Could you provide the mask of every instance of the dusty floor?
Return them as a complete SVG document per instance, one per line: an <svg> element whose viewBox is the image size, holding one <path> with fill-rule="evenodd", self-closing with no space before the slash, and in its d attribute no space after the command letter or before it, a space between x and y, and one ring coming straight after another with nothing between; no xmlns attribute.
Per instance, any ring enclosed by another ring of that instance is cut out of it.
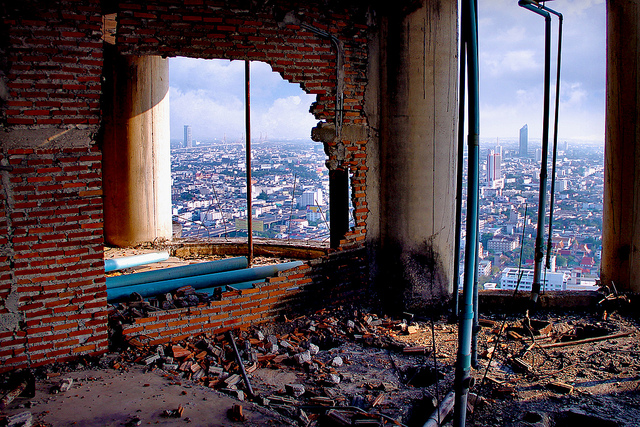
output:
<svg viewBox="0 0 640 427"><path fill-rule="evenodd" d="M181 346L193 350L190 356L174 360L178 366L164 365L158 360L145 367L144 359L158 351L138 343L125 351L108 355L96 363L56 365L36 370L37 393L34 398L18 398L5 410L8 416L30 411L35 425L62 426L182 425L217 426L351 425L357 420L368 425L398 425L421 426L432 411L433 397L440 399L452 388L458 327L438 319L432 330L430 322L393 319L349 309L340 309L312 314L295 319L262 326L237 336L238 349L245 359L257 359L255 367L247 361L256 404L235 399L239 390L247 390L242 381L227 387L222 376L214 379L210 366L218 366L230 375L239 373L225 336L195 338ZM479 369L475 371L476 385L472 391L482 396L482 403L468 417L467 425L488 426L635 426L640 424L640 348L636 321L613 314L604 322L600 315L539 315L535 319L549 321L535 338L535 346L518 318L510 317L498 343L495 338L502 325L501 316L487 316L479 335ZM630 335L588 343L557 347L541 348L556 341L603 336L622 332ZM196 355L203 339L224 351L219 358ZM243 405L245 423L231 421L226 412L235 404ZM74 378L70 390L55 394L50 392L66 378ZM177 410L180 406L184 409L180 418L163 417L163 412ZM191 366L197 363L207 370L207 375L198 377ZM483 382L493 348L495 353ZM299 356L310 349L310 359ZM432 333L435 337L435 370Z"/></svg>

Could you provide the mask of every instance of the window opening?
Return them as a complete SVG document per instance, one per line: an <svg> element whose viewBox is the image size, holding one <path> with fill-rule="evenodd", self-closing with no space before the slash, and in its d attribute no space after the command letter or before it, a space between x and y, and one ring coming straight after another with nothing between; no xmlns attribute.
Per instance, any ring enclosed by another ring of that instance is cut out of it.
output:
<svg viewBox="0 0 640 427"><path fill-rule="evenodd" d="M180 57L170 59L171 151L172 169L172 208L175 238L196 239L247 237L244 89L244 61L190 59ZM324 245L329 243L329 172L325 165L326 157L322 144L310 140L311 130L318 122L309 112L311 103L315 101L315 95L306 94L297 84L287 82L266 63L251 62L251 126L253 238L278 239Z"/></svg>

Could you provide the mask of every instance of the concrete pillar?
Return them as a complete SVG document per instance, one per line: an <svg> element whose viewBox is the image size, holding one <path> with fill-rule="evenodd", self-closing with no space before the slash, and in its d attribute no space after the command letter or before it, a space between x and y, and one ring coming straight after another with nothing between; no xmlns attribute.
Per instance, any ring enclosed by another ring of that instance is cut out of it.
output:
<svg viewBox="0 0 640 427"><path fill-rule="evenodd" d="M618 289L636 292L640 292L640 32L640 0L607 0L607 84L605 152L605 179L603 217L603 249L601 269L601 279L605 285L613 281Z"/></svg>
<svg viewBox="0 0 640 427"><path fill-rule="evenodd" d="M103 155L103 169L105 232L105 243L118 246L130 246L159 239L171 239L172 228L171 211L171 180L169 124L169 78L168 60L155 56L134 57L118 55L113 47L107 46L105 53L105 89L104 94L105 116Z"/></svg>
<svg viewBox="0 0 640 427"><path fill-rule="evenodd" d="M419 310L429 304L449 298L452 292L454 239L457 126L457 0L428 1L422 0L418 8L410 12L402 12L383 18L381 25L380 52L380 86L379 183L379 204L372 203L379 211L380 255L377 268L377 281L383 299L401 309Z"/></svg>

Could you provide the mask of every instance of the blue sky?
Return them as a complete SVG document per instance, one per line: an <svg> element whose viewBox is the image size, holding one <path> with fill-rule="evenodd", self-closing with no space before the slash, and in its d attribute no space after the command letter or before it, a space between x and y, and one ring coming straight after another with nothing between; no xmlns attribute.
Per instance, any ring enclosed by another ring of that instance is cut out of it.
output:
<svg viewBox="0 0 640 427"><path fill-rule="evenodd" d="M479 0L481 138L515 138L523 125L528 123L530 139L540 139L542 134L542 111L544 56L544 18L517 6L517 0ZM546 4L564 15L559 139L603 142L604 138L605 80L605 0L555 0ZM182 140L183 124L191 124L195 139L226 136L228 140L239 140L244 132L244 61L198 60L183 58L171 58L170 66L171 137ZM265 63L252 62L252 136L257 139L261 132L270 138L309 139L311 128L318 122L307 112L316 95L305 94L298 85L286 82ZM557 35L557 20L553 20L552 102L554 96Z"/></svg>

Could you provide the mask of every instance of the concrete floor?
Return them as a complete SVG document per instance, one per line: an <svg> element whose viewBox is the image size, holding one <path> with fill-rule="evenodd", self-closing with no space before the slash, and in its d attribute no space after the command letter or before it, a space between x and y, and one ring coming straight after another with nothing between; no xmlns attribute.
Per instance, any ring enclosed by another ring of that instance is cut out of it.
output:
<svg viewBox="0 0 640 427"><path fill-rule="evenodd" d="M34 425L68 426L100 427L134 425L179 425L189 424L197 426L289 426L290 422L273 412L248 402L242 402L213 390L178 379L159 370L155 372L145 372L145 366L131 365L126 373L111 368L79 370L37 382L36 397L29 399L17 398L6 411L7 416L30 411L34 419ZM241 404L246 418L245 423L233 422L227 417L227 411L235 404ZM61 382L62 378L74 378L70 391L52 394L50 390ZM180 405L185 409L181 418L168 418L162 416L163 411L177 409ZM136 417L140 420L139 424L134 421Z"/></svg>

